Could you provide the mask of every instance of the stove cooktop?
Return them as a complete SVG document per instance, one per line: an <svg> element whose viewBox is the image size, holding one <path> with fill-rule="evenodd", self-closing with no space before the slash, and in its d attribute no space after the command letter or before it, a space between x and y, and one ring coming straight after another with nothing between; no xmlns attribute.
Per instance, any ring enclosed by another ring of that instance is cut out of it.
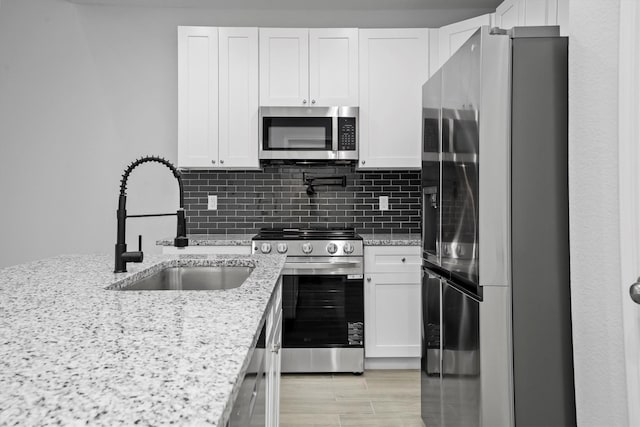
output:
<svg viewBox="0 0 640 427"><path fill-rule="evenodd" d="M266 254L275 252L299 257L310 256L354 256L363 257L363 238L357 234L353 228L319 228L309 229L287 228L263 228L252 240L256 243L252 245L252 253L261 253Z"/></svg>
<svg viewBox="0 0 640 427"><path fill-rule="evenodd" d="M357 234L353 228L314 228L310 229L288 228L262 228L254 238L254 240L335 240L361 240L362 238Z"/></svg>

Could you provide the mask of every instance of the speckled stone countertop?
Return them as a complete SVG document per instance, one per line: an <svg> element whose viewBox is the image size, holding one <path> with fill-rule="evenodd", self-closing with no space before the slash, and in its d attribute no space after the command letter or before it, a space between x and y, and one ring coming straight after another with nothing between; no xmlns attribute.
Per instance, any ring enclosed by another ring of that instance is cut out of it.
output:
<svg viewBox="0 0 640 427"><path fill-rule="evenodd" d="M397 233L381 234L364 234L360 234L363 238L363 242L364 246L421 246L421 236L418 234Z"/></svg>
<svg viewBox="0 0 640 427"><path fill-rule="evenodd" d="M255 234L222 234L200 235L194 234L188 235L189 241L189 245L194 246L251 246L251 240ZM419 234L397 233L388 233L383 234L359 234L363 237L365 246L421 246L421 237ZM173 246L173 241L172 237L156 241L156 245L169 246Z"/></svg>
<svg viewBox="0 0 640 427"><path fill-rule="evenodd" d="M251 246L252 240L256 233L250 234L189 234L188 237L190 246ZM156 245L163 246L173 246L174 244L173 238L167 238L156 241Z"/></svg>
<svg viewBox="0 0 640 427"><path fill-rule="evenodd" d="M285 256L199 255L185 256L151 255L141 264L128 264L129 273L113 274L113 256L99 255L68 255L0 269L0 425L48 425L52 424L131 425L187 424L223 426L230 413L268 305L285 260ZM164 267L175 265L234 265L255 267L250 276L239 288L221 291L117 291L104 288L125 286Z"/></svg>

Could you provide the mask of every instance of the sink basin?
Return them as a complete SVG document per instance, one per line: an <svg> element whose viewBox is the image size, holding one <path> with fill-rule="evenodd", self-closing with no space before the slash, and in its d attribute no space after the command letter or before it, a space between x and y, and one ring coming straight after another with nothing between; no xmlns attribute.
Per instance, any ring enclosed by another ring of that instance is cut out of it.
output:
<svg viewBox="0 0 640 427"><path fill-rule="evenodd" d="M128 286L118 289L123 291L132 290L222 290L236 288L243 284L252 272L254 267L221 266L219 267L169 267L149 276L135 282Z"/></svg>

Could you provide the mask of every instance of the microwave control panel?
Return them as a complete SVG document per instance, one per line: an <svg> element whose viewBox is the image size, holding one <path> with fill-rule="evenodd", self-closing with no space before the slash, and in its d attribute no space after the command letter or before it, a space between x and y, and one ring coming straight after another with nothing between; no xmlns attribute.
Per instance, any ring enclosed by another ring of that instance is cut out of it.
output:
<svg viewBox="0 0 640 427"><path fill-rule="evenodd" d="M338 117L338 151L356 151L356 118L352 117Z"/></svg>

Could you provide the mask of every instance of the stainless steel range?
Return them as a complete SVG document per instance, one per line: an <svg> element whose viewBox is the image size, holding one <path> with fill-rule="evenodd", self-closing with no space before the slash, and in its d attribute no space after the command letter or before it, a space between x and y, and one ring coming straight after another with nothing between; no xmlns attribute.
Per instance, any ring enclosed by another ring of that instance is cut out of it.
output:
<svg viewBox="0 0 640 427"><path fill-rule="evenodd" d="M253 238L252 253L279 253L288 255L283 274L283 327L282 372L343 372L362 373L364 366L364 312L363 245L362 238L352 229L297 229L274 228L262 230Z"/></svg>

